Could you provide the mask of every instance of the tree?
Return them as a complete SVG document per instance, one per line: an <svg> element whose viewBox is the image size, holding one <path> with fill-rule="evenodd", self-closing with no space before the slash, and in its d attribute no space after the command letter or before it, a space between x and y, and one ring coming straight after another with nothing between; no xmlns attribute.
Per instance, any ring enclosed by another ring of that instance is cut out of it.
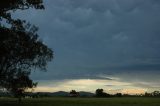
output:
<svg viewBox="0 0 160 106"><path fill-rule="evenodd" d="M97 97L101 97L103 94L103 89L97 89L96 91L96 95Z"/></svg>
<svg viewBox="0 0 160 106"><path fill-rule="evenodd" d="M70 94L70 97L78 97L79 96L79 92L76 92L76 90L71 90L69 94Z"/></svg>
<svg viewBox="0 0 160 106"><path fill-rule="evenodd" d="M96 93L96 97L109 97L111 95L106 93L102 90L104 89L97 89L95 93Z"/></svg>
<svg viewBox="0 0 160 106"><path fill-rule="evenodd" d="M155 91L151 93L153 94L152 95L155 97L156 97L160 96L160 91Z"/></svg>
<svg viewBox="0 0 160 106"><path fill-rule="evenodd" d="M116 93L115 96L118 97L122 97L122 93Z"/></svg>
<svg viewBox="0 0 160 106"><path fill-rule="evenodd" d="M8 24L10 24L12 29L23 30L25 29L23 25L26 22L23 20L17 19L13 19L11 15L11 13L12 13L18 9L21 10L23 10L31 8L40 9L44 9L43 2L43 0L2 0L4 1L0 1L0 20L1 22L4 21ZM0 23L0 27L3 27L3 25L4 24Z"/></svg>
<svg viewBox="0 0 160 106"><path fill-rule="evenodd" d="M151 93L145 92L144 96L147 97L151 97L153 95Z"/></svg>
<svg viewBox="0 0 160 106"><path fill-rule="evenodd" d="M0 86L14 93L15 96L19 95L21 97L25 89L32 88L36 86L37 84L32 81L29 76L32 70L37 68L42 70L46 70L46 66L48 62L52 60L53 56L53 51L44 44L43 43L39 38L37 33L38 29L37 27L28 23L24 20L18 19L13 19L11 15L11 13L12 13L18 9L23 10L31 8L40 9L44 9L43 2L42 0L2 0L4 1L0 1Z"/></svg>

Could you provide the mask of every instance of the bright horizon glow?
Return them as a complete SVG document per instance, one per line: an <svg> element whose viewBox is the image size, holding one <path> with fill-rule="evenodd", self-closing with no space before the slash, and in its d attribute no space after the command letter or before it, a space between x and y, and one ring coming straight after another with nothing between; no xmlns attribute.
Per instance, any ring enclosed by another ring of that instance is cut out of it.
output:
<svg viewBox="0 0 160 106"><path fill-rule="evenodd" d="M143 94L148 90L143 88L133 86L131 83L124 82L113 80L109 80L93 79L76 79L74 80L67 80L59 81L58 83L54 83L57 81L48 81L50 82L44 81L40 82L40 84L35 88L34 92L50 92L65 91L70 92L68 91L75 89L73 90L80 91L85 91L94 93L96 89L100 88L104 89L104 92L112 94L118 93L129 94Z"/></svg>

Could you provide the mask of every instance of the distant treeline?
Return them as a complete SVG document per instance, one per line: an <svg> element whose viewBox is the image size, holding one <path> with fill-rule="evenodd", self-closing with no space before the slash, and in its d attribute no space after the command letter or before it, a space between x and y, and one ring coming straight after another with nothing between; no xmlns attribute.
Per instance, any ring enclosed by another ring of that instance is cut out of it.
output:
<svg viewBox="0 0 160 106"><path fill-rule="evenodd" d="M160 97L160 91L154 91L150 93L147 93L147 92L144 94L137 94L135 95L131 94L133 95L129 94L125 94L119 93L113 94L109 94L103 91L103 89L97 89L95 93L95 97Z"/></svg>
<svg viewBox="0 0 160 106"><path fill-rule="evenodd" d="M118 93L114 94L110 94L103 91L105 90L101 89L98 89L94 92L96 93L86 92L82 91L78 92L76 90L72 90L69 92L62 91L56 92L27 92L23 93L23 96L21 97L28 98L33 98L48 97L98 97L102 98L103 96L103 98L110 97L160 97L160 91L156 91L149 93L146 92L145 94L135 94L137 95L126 94ZM0 97L14 97L14 95L12 93L8 92L0 92Z"/></svg>

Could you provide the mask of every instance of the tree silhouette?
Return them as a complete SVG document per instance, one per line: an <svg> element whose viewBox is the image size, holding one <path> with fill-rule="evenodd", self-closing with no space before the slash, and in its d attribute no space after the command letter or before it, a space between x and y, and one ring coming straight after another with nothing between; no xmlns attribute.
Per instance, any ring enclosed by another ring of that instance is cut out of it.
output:
<svg viewBox="0 0 160 106"><path fill-rule="evenodd" d="M5 88L10 91L12 91L15 95L19 95L21 97L26 88L34 88L37 84L32 81L29 77L30 74L32 70L38 68L42 70L46 70L46 66L48 62L52 60L53 56L53 51L49 48L38 38L38 33L37 35L38 28L35 26L28 23L24 20L18 19L13 19L11 13L12 13L18 9L23 10L31 8L40 9L44 9L43 2L43 0L2 0L4 1L0 1L0 86Z"/></svg>
<svg viewBox="0 0 160 106"><path fill-rule="evenodd" d="M160 96L160 91L156 91L152 92L152 95L156 97Z"/></svg>
<svg viewBox="0 0 160 106"><path fill-rule="evenodd" d="M102 96L104 92L103 93L103 89L97 89L96 91L96 95L97 97L101 97Z"/></svg>
<svg viewBox="0 0 160 106"><path fill-rule="evenodd" d="M122 97L122 93L116 93L115 96L118 97Z"/></svg>
<svg viewBox="0 0 160 106"><path fill-rule="evenodd" d="M97 89L95 93L96 93L96 97L109 97L111 95L106 93L105 93L103 89Z"/></svg>
<svg viewBox="0 0 160 106"><path fill-rule="evenodd" d="M160 91L154 91L150 93L146 92L145 92L144 96L147 97L160 97Z"/></svg>
<svg viewBox="0 0 160 106"><path fill-rule="evenodd" d="M71 90L69 94L70 94L70 97L78 97L79 96L79 92L76 92L76 90Z"/></svg>

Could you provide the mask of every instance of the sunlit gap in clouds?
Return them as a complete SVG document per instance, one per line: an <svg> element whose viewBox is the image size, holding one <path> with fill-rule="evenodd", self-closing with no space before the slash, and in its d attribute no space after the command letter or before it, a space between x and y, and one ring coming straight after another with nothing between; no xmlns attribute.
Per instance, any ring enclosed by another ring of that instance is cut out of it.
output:
<svg viewBox="0 0 160 106"><path fill-rule="evenodd" d="M100 88L104 89L105 92L112 94L116 93L131 94L142 94L146 92L148 90L140 87L136 87L134 86L130 83L126 82L122 82L118 80L114 80L98 79L74 79L72 80L60 80L44 81L40 81L39 86L33 91L38 92L49 92L64 91L68 91L68 92L73 89L77 91L85 91L92 92L94 93L96 89Z"/></svg>

